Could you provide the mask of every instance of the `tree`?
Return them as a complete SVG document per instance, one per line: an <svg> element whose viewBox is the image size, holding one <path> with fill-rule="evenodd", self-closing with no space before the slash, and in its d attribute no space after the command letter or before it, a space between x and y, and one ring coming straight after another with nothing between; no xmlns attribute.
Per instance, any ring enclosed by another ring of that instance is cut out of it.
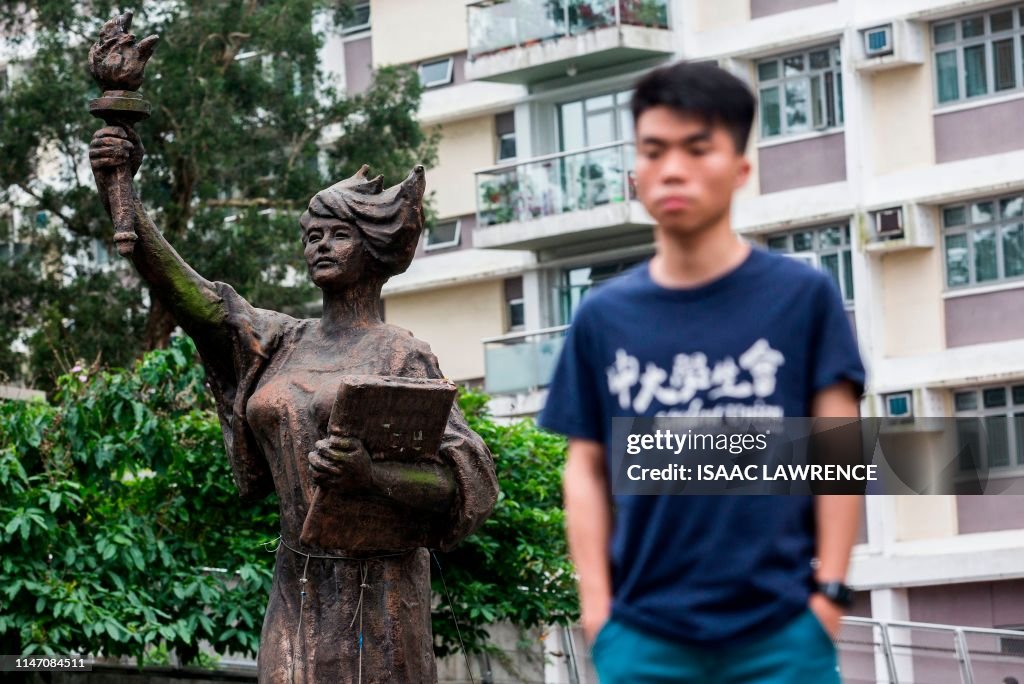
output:
<svg viewBox="0 0 1024 684"><path fill-rule="evenodd" d="M240 504L231 478L220 429L191 340L177 336L168 349L149 352L131 371L82 368L60 378L53 403L0 402L0 653L83 653L136 656L143 663L161 660L173 648L184 662L203 663L197 642L205 639L217 653L255 653L271 581L274 557L260 544L278 535L277 503L273 498L254 504ZM439 657L459 651L460 643L451 619L453 608L468 652L488 651L487 625L506 620L524 628L576 620L578 612L572 569L566 553L559 474L565 457L565 440L539 430L530 420L501 426L486 414L484 395L463 392L460 402L469 422L494 452L501 493L494 515L478 531L450 553L436 555L444 577L434 576L432 585L439 598L432 618Z"/></svg>
<svg viewBox="0 0 1024 684"><path fill-rule="evenodd" d="M153 116L137 127L148 154L137 182L144 202L167 237L187 261L209 279L229 282L257 306L297 312L316 297L304 277L296 218L312 194L368 164L394 182L418 163L434 163L437 138L423 133L416 120L422 86L410 68L381 68L367 93L345 97L328 81L317 58L324 36L313 16L346 16L346 5L334 0L165 0L145 3L132 24L137 35L159 34L161 38L140 93L153 105ZM102 22L120 10L113 1L26 0L0 5L0 30L21 39L32 56L15 65L22 74L0 98L0 204L19 204L47 212L24 224L18 237L32 245L18 257L0 262L0 286L11 284L13 297L0 318L0 343L6 350L15 334L28 341L28 381L47 388L74 358L101 358L112 365L128 365L144 349L165 347L175 323L157 300L148 298L127 262L115 256L105 265L113 231L94 189L87 161L87 144L102 122L89 116L86 103L99 94L85 67L86 56ZM0 375L18 376L27 358L0 353ZM65 257L97 252L95 239L104 246L97 259Z"/></svg>

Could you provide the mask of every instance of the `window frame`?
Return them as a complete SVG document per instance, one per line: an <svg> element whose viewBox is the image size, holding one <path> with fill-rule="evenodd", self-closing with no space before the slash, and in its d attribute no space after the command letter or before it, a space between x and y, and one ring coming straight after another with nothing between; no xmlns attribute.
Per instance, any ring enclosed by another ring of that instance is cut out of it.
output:
<svg viewBox="0 0 1024 684"><path fill-rule="evenodd" d="M515 131L509 132L497 135L497 150L496 157L497 163L501 163L515 161L518 157L518 149ZM516 153L508 157L502 157L502 142L509 138L511 138L516 149Z"/></svg>
<svg viewBox="0 0 1024 684"><path fill-rule="evenodd" d="M843 85L843 51L839 42L831 42L803 50L783 53L755 60L753 65L755 85L758 102L757 128L758 140L767 143L792 137L833 132L843 130L845 123ZM794 130L789 127L786 114L786 84L804 80L807 84L806 127ZM763 92L774 88L778 94L779 120L779 133L765 135ZM824 82L827 74L832 76L832 99L834 124L828 125L828 89L824 87L819 88L818 102L825 124L814 126L813 78L818 77ZM806 66L798 75L785 76L785 60L800 56ZM810 54L827 51L829 55L829 66L812 68ZM762 80L760 73L762 66L773 62L777 65L776 77Z"/></svg>
<svg viewBox="0 0 1024 684"><path fill-rule="evenodd" d="M435 243L430 243L430 238L431 228L427 228L424 234L424 251L426 252L460 246L461 242L461 225L462 219L452 219L448 220L438 221L436 225L440 225L454 223L455 225L454 238L450 241Z"/></svg>
<svg viewBox="0 0 1024 684"><path fill-rule="evenodd" d="M986 428L980 427L979 436L983 436L985 441L981 445L981 461L977 466L1002 475L1024 472L1024 403L1014 403L1013 387L1024 387L1024 381L1020 380L1008 384L986 385L958 388L953 391L953 419L977 418L980 426L984 426L984 419L992 417L1003 417L1007 419L1006 435L1008 464L991 466L988 462L989 453ZM984 403L984 392L994 389L1002 389L1006 400L1005 406L985 408ZM975 409L956 409L956 400L958 395L974 394L975 400ZM961 473L967 472L962 463L957 463L957 471ZM1017 419L1021 419L1019 429ZM958 448L960 444L958 431Z"/></svg>
<svg viewBox="0 0 1024 684"><path fill-rule="evenodd" d="M372 25L371 2L362 2L352 5L353 14L364 8L367 10L367 17L364 23L348 26L342 25L341 30L341 35L345 37L358 33L370 30Z"/></svg>
<svg viewBox="0 0 1024 684"><path fill-rule="evenodd" d="M447 56L441 58L428 60L421 62L418 66L417 71L421 84L424 89L428 89L451 84L453 80L454 72L454 56ZM423 71L425 67L443 63L447 63L446 75L441 79L428 82L424 80Z"/></svg>
<svg viewBox="0 0 1024 684"><path fill-rule="evenodd" d="M821 265L821 257L836 255L839 271L839 280L837 284L845 307L849 309L855 305L856 297L856 285L852 268L853 260L853 243L850 222L810 226L772 233L768 233L763 236L763 244L768 251L807 262L815 268L827 274ZM812 232L812 249L798 251L794 248L793 235ZM840 228L841 242L837 245L823 245L822 236L826 230ZM771 247L769 241L783 237L787 240L786 248L782 250ZM846 274L847 259L843 256L845 252L850 252L849 263L850 273ZM851 292L847 292L847 282L849 281Z"/></svg>
<svg viewBox="0 0 1024 684"><path fill-rule="evenodd" d="M1016 4L978 11L930 22L928 38L931 44L933 85L933 101L935 109L955 108L967 104L1015 94L1024 94L1024 6ZM985 71L985 92L977 95L968 95L964 53L965 49L984 45ZM1011 39L1013 44L1011 63L1014 67L1014 87L995 90L995 43ZM943 102L940 98L940 87L938 54L955 51L957 75L957 97ZM991 16L1009 12L1013 22L1012 28L996 32L991 31ZM963 37L963 22L978 18L982 19L983 31L980 36ZM937 43L935 39L936 29L952 25L955 35L952 41Z"/></svg>
<svg viewBox="0 0 1024 684"><path fill-rule="evenodd" d="M956 292L1010 283L1024 283L1024 272L1011 276L1006 275L1005 253L1002 236L1003 229L1015 225L1024 226L1024 192L1013 194L971 199L939 206L939 220L942 237L942 255L944 292ZM995 254L997 274L996 278L978 282L974 234L981 230L993 230L995 234ZM948 237L959 235L966 235L968 279L967 283L952 285L949 280ZM994 220L976 223L972 221L972 205L992 203ZM1002 215L1002 203L1020 198L1022 205L1022 213L1018 216L1007 218ZM948 226L946 222L946 211L960 209L964 210L964 223L958 225Z"/></svg>

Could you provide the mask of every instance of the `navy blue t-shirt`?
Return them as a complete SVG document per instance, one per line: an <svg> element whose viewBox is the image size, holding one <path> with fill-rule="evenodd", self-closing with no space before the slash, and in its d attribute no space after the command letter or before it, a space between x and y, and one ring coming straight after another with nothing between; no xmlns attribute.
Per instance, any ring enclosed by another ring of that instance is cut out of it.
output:
<svg viewBox="0 0 1024 684"><path fill-rule="evenodd" d="M809 416L815 393L845 379L863 390L864 370L838 290L828 276L796 260L755 248L739 267L711 282L697 288L675 289L660 286L651 279L648 261L588 294L569 329L539 424L566 435L602 442L609 452L613 416L714 415ZM614 528L610 548L613 582L613 617L678 642L706 645L732 645L765 634L805 609L814 586L811 562L815 551L813 498L808 496L614 496Z"/></svg>

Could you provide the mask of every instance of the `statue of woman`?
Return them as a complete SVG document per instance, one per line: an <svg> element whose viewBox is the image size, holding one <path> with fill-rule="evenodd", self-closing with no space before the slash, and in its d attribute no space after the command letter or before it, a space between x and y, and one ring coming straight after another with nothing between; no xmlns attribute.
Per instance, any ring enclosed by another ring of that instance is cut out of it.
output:
<svg viewBox="0 0 1024 684"><path fill-rule="evenodd" d="M192 269L163 237L139 202L132 180L144 157L143 147L131 126L108 126L97 131L89 150L98 189L109 214L111 193L133 199L136 241L129 257L154 295L171 311L181 328L195 340L212 388L235 481L243 499L261 498L276 490L280 501L281 538L258 657L259 682L369 682L410 684L436 681L431 624L430 555L422 540L388 553L354 554L349 550L304 547L299 536L317 484L331 485L355 497L370 495L387 502L397 517L437 531L429 546L448 549L473 532L491 513L498 491L492 456L480 437L469 429L457 406L451 412L439 451L415 462L370 458L360 440L328 434L327 425L341 377L355 374L439 379L443 376L429 347L406 330L382 322L379 313L382 284L408 268L422 230L423 167L419 166L400 184L384 190L382 177L368 178L366 165L356 175L316 194L300 219L302 243L310 277L323 293L323 318L299 320L278 312L254 308L228 284L208 281Z"/></svg>

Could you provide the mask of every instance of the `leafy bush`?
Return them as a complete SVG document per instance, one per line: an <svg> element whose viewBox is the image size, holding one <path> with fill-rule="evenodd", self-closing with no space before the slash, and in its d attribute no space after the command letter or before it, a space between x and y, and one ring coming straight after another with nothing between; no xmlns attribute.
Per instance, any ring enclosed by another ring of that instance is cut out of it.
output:
<svg viewBox="0 0 1024 684"><path fill-rule="evenodd" d="M225 456L221 433L190 339L176 337L169 349L150 352L130 371L81 369L60 378L53 403L0 402L0 652L65 654L74 652L159 659L173 648L184 662L203 662L197 642L207 640L217 653L255 653L272 578L274 557L261 546L279 530L276 499L246 505L239 501ZM499 426L485 413L486 396L466 392L460 399L471 425L495 452L502 492L496 511L479 532L452 553L438 555L468 651L486 650L486 624L507 619L524 628L575 618L577 607L564 541L559 474L564 457L564 442L526 422ZM459 650L449 605L442 597L433 615L438 655ZM434 577L434 591L442 591L441 581Z"/></svg>

